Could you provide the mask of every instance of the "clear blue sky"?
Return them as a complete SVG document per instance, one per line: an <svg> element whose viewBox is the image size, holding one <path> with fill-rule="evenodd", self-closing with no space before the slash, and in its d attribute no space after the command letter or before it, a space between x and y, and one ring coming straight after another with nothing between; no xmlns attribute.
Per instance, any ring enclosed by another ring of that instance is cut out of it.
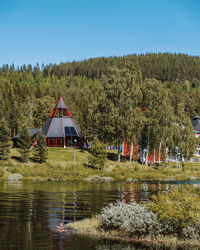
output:
<svg viewBox="0 0 200 250"><path fill-rule="evenodd" d="M192 55L200 55L200 0L0 0L0 66L4 64L13 64L17 65L28 64L42 64L57 63L75 60L81 60L93 57L108 56L120 56L135 53L139 54L149 52L169 52L184 53Z"/></svg>

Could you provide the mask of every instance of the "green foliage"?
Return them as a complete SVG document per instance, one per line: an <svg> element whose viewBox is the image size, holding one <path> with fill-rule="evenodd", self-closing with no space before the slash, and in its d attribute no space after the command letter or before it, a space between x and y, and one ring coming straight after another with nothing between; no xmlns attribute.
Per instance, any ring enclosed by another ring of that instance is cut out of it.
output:
<svg viewBox="0 0 200 250"><path fill-rule="evenodd" d="M93 145L90 151L91 155L89 159L89 164L91 164L93 166L98 168L98 170L102 168L105 164L107 155L106 146L102 143L96 138L95 138L93 142Z"/></svg>
<svg viewBox="0 0 200 250"><path fill-rule="evenodd" d="M196 146L197 144L197 140L196 140L190 118L185 114L184 115L183 110L181 114L181 111L176 117L175 115L174 120L171 126L171 128L170 132L171 132L168 137L168 147L172 155L176 156L176 147L178 147L178 153L180 153L181 158L183 157L187 159L188 159L192 156L195 151Z"/></svg>
<svg viewBox="0 0 200 250"><path fill-rule="evenodd" d="M118 161L120 161L120 145L125 135L128 140L135 142L137 137L139 133L138 131L140 127L138 123L142 119L138 119L138 107L141 103L141 99L142 95L141 90L141 76L139 68L134 64L128 63L122 68L112 67L108 68L109 74L102 76L102 85L101 94L98 102L94 101L93 106L94 106L92 115L96 130L96 135L99 139L105 143L111 143L117 145L119 149L118 156Z"/></svg>
<svg viewBox="0 0 200 250"><path fill-rule="evenodd" d="M53 108L55 106L55 102L53 98L50 97L46 98L46 96L44 99L44 97L39 100L37 100L32 112L34 113L32 114L34 118L33 121L35 129L36 128L42 128L46 120L49 115L49 113Z"/></svg>
<svg viewBox="0 0 200 250"><path fill-rule="evenodd" d="M59 97L62 96L68 105L84 136L91 141L96 136L102 142L117 146L121 143L125 136L129 143L139 144L143 148L147 147L152 152L161 145L161 155L164 151L163 146L167 146L171 155L175 155L175 148L178 147L181 156L188 158L194 153L196 145L190 120L191 116L199 115L200 91L200 58L179 54L160 53L156 54L134 55L119 57L89 59L81 62L63 63L56 65L48 65L41 69L38 65L33 68L29 64L17 69L13 66L4 65L0 70L0 117L4 117L11 132L11 136L18 135L25 122L30 127L42 127ZM143 105L147 107L146 111L142 110Z"/></svg>
<svg viewBox="0 0 200 250"><path fill-rule="evenodd" d="M4 176L4 172L2 168L0 168L0 178Z"/></svg>
<svg viewBox="0 0 200 250"><path fill-rule="evenodd" d="M0 121L0 160L7 160L10 152L10 131L8 127L8 125L4 118L3 117Z"/></svg>
<svg viewBox="0 0 200 250"><path fill-rule="evenodd" d="M161 158L164 163L163 167L165 165L166 161L166 144L163 143L161 146Z"/></svg>
<svg viewBox="0 0 200 250"><path fill-rule="evenodd" d="M134 202L129 204L119 201L113 204L112 203L102 209L101 213L97 217L100 221L100 228L106 231L117 230L119 234L124 233L128 236L137 237L144 237L149 236L154 238L158 236L164 237L169 236L178 239L191 240L189 239L200 240L200 198L195 189L188 186L179 189L174 187L169 193L161 193L149 203L141 205Z"/></svg>
<svg viewBox="0 0 200 250"><path fill-rule="evenodd" d="M36 162L42 163L46 161L48 154L48 150L46 144L45 138L41 132L37 135L36 139L37 141L37 142L34 147L33 152L33 160Z"/></svg>
<svg viewBox="0 0 200 250"><path fill-rule="evenodd" d="M21 160L23 162L27 162L29 160L30 152L31 142L31 138L30 133L26 125L24 125L21 130L20 133L18 140L18 150L20 154Z"/></svg>
<svg viewBox="0 0 200 250"><path fill-rule="evenodd" d="M102 75L109 74L107 68L115 66L119 68L123 68L127 63L133 63L137 62L141 70L142 75L143 79L148 78L155 78L163 82L166 81L179 83L188 80L194 82L194 86L198 86L198 81L200 78L200 74L199 70L200 64L200 58L196 56L190 56L183 54L159 53L148 53L139 55L133 54L133 55L118 57L113 57L105 58L105 57L86 60L80 62L66 63L62 63L59 65L47 65L44 70L44 75L47 76L54 75L58 77L69 76L84 76L91 79L100 79Z"/></svg>
<svg viewBox="0 0 200 250"><path fill-rule="evenodd" d="M173 188L169 193L165 192L153 197L153 201L148 204L148 208L157 214L159 219L162 223L167 225L172 228L177 233L182 232L183 228L189 225L198 223L200 216L200 195L196 194L194 189L187 186L178 190L178 188ZM170 233L172 232L167 232Z"/></svg>
<svg viewBox="0 0 200 250"><path fill-rule="evenodd" d="M154 149L158 149L161 142L167 140L168 135L170 132L170 127L173 116L173 108L169 104L169 100L167 94L167 90L166 86L163 86L162 83L154 79L146 79L144 83L144 87L142 91L143 93L143 104L146 108L143 112L143 122L141 126L142 128L139 144L144 148L147 147L146 165L147 164L148 154L149 149L152 153Z"/></svg>

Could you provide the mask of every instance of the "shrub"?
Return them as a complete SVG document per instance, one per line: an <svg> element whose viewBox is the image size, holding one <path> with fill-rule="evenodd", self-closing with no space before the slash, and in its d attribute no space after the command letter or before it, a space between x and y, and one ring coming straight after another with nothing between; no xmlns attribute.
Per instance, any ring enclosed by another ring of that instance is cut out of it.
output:
<svg viewBox="0 0 200 250"><path fill-rule="evenodd" d="M42 163L46 161L47 159L48 154L48 150L46 144L44 135L43 135L41 131L37 136L36 138L37 142L35 146L34 145L33 154L33 159L35 162Z"/></svg>
<svg viewBox="0 0 200 250"><path fill-rule="evenodd" d="M109 204L108 206L102 209L101 214L97 217L100 221L103 228L107 230L111 230L116 229L116 230L125 231L138 237L142 236L151 235L155 235L159 234L160 230L160 225L155 214L151 211L149 211L147 207L144 205L140 205L136 203L126 204L122 202L118 201L119 202Z"/></svg>
<svg viewBox="0 0 200 250"><path fill-rule="evenodd" d="M91 164L93 166L98 168L98 170L102 168L105 164L107 155L106 146L102 143L96 138L95 138L93 142L93 145L90 151L91 155L89 158L89 164Z"/></svg>
<svg viewBox="0 0 200 250"><path fill-rule="evenodd" d="M159 220L162 225L163 230L162 230L164 234L168 234L177 233L178 236L182 236L183 230L191 225L199 224L200 210L200 200L199 195L194 192L194 189L188 187L184 187L179 190L176 188L171 189L170 193L165 192L153 197L153 201L148 204L149 209L157 214Z"/></svg>
<svg viewBox="0 0 200 250"><path fill-rule="evenodd" d="M21 130L20 133L20 135L18 139L18 148L19 146L18 150L20 154L21 160L23 162L27 162L29 158L30 154L31 138L30 133L26 125L24 125Z"/></svg>
<svg viewBox="0 0 200 250"><path fill-rule="evenodd" d="M183 228L182 232L182 236L187 239L198 240L200 240L200 220L197 220L199 221L195 224L190 224Z"/></svg>
<svg viewBox="0 0 200 250"><path fill-rule="evenodd" d="M116 230L127 233L136 237L155 236L160 235L165 236L169 235L183 239L189 239L200 240L200 201L199 190L186 186L179 190L177 188L173 188L169 193L162 193L152 198L154 199L146 205L141 205L134 202L129 205L119 201L113 204L110 204L106 207L102 209L101 213L98 217L101 223L102 228L106 230Z"/></svg>

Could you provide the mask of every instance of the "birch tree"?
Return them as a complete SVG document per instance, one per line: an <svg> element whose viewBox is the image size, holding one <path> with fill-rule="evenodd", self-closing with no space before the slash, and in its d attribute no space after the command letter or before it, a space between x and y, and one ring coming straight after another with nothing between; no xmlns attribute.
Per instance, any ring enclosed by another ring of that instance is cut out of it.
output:
<svg viewBox="0 0 200 250"><path fill-rule="evenodd" d="M145 106L144 115L145 116L143 130L140 138L140 142L142 149L146 148L146 154L145 165L148 161L149 152L153 153L154 149L160 149L162 144L162 143L166 141L168 132L171 122L173 115L173 110L169 104L169 101L166 87L160 82L154 79L146 79L144 84L143 93L143 105Z"/></svg>
<svg viewBox="0 0 200 250"><path fill-rule="evenodd" d="M120 161L121 147L122 142L125 136L129 141L136 141L136 131L138 127L134 121L136 121L138 106L141 101L141 75L138 68L131 64L127 64L125 68L120 69L114 68L109 68L109 77L104 77L103 82L103 94L100 101L98 105L98 109L97 113L99 124L99 129L100 139L105 142L114 144L118 145L118 161Z"/></svg>

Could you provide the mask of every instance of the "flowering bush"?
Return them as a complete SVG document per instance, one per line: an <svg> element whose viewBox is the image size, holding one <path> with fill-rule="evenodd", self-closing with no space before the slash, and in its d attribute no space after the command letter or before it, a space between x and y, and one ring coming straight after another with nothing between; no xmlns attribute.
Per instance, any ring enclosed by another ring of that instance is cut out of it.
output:
<svg viewBox="0 0 200 250"><path fill-rule="evenodd" d="M125 231L136 236L156 235L160 233L160 225L157 219L157 216L145 206L144 205L140 205L136 203L126 204L122 202L118 201L119 202L109 204L107 207L103 208L101 213L98 217L98 218L101 222L103 228L109 230L116 229L122 231L126 230Z"/></svg>

